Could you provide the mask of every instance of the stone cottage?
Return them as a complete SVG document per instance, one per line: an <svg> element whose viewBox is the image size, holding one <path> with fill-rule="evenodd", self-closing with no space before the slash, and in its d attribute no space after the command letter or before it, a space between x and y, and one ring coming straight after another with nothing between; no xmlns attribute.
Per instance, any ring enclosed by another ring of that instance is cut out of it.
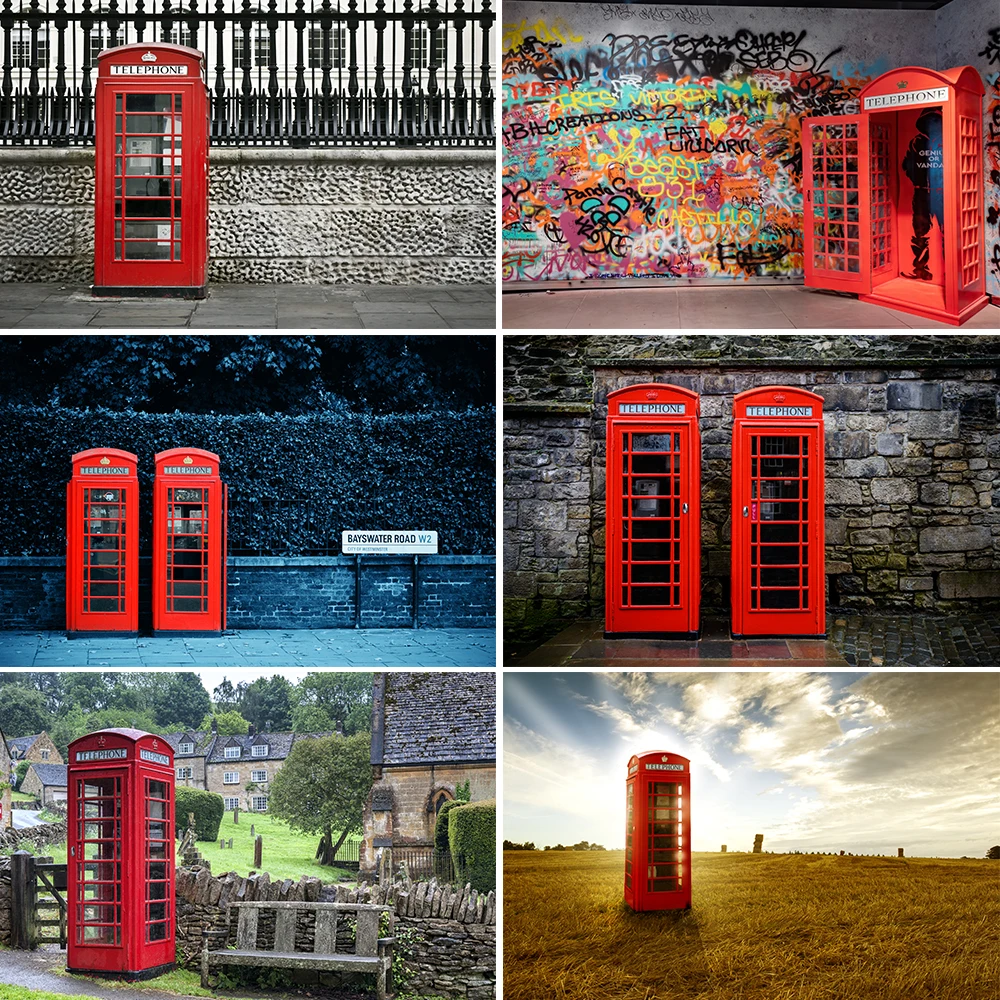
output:
<svg viewBox="0 0 1000 1000"><path fill-rule="evenodd" d="M705 336L666 335L504 336L504 621L507 643L534 643L576 620L604 617L606 423L609 391L643 383L668 383L700 395L701 469L701 603L704 610L726 613L730 593L733 395L756 386L802 386L824 397L827 598L832 607L905 613L960 613L1000 606L1000 336L934 336L913 332L901 337L885 335Z"/></svg>
<svg viewBox="0 0 1000 1000"><path fill-rule="evenodd" d="M190 731L167 734L163 737L173 748L176 772L176 784L203 790L207 789L206 763L218 734L215 728L208 732Z"/></svg>
<svg viewBox="0 0 1000 1000"><path fill-rule="evenodd" d="M471 801L491 799L496 796L496 701L495 672L450 672L434 673L378 673L374 677L371 756L373 787L364 811L361 868L374 869L378 847L431 847L437 814L444 803L455 798L457 787L468 781Z"/></svg>
<svg viewBox="0 0 1000 1000"><path fill-rule="evenodd" d="M43 807L55 806L65 808L68 795L67 768L66 764L32 763L29 767L21 786L21 791L34 796L40 801Z"/></svg>
<svg viewBox="0 0 1000 1000"><path fill-rule="evenodd" d="M60 752L46 732L22 737L17 737L7 740L7 746L12 758L17 762L24 760L34 763L47 763L62 764L64 761Z"/></svg>

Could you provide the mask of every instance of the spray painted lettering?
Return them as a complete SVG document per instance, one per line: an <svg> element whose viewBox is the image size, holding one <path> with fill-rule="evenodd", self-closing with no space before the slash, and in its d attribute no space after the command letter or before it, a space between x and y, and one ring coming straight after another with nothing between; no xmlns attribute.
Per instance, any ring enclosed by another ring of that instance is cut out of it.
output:
<svg viewBox="0 0 1000 1000"><path fill-rule="evenodd" d="M603 6L604 21L674 22L677 33L602 33L592 41L563 21L505 25L504 90L503 274L508 281L583 279L665 278L727 281L801 277L803 239L801 121L805 116L856 112L859 88L889 66L837 62L841 49L815 51L805 31L690 31L692 25L712 25L712 14L697 8Z"/></svg>

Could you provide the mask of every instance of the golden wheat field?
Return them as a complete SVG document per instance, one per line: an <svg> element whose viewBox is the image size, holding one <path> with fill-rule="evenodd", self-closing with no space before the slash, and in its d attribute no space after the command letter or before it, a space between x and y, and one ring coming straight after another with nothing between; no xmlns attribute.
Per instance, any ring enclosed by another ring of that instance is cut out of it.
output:
<svg viewBox="0 0 1000 1000"><path fill-rule="evenodd" d="M1000 861L801 855L693 854L693 908L685 913L633 913L622 904L623 852L539 852L504 853L503 922L503 1000L889 1000L996 1000L1000 995Z"/></svg>

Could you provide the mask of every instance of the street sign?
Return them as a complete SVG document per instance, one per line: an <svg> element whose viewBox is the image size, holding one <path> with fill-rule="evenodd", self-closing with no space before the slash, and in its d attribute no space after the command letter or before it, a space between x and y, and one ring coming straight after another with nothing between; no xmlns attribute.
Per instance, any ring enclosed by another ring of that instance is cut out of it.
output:
<svg viewBox="0 0 1000 1000"><path fill-rule="evenodd" d="M383 554L436 554L438 550L438 533L434 531L366 531L354 530L342 532L342 553L346 555Z"/></svg>

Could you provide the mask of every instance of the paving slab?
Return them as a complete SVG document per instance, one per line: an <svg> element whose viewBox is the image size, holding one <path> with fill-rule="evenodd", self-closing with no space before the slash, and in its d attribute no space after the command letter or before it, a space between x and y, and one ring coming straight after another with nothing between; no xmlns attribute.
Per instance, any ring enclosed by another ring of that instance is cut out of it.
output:
<svg viewBox="0 0 1000 1000"><path fill-rule="evenodd" d="M496 326L496 289L489 284L352 286L296 285L210 285L207 299L195 301L149 297L93 299L88 286L22 283L0 285L0 328L66 329L90 327L110 329L217 328L349 329L492 328Z"/></svg>
<svg viewBox="0 0 1000 1000"><path fill-rule="evenodd" d="M110 666L166 668L264 666L390 666L492 667L496 665L496 634L494 629L422 629L234 630L216 638L152 637L70 640L61 632L0 632L0 667L35 667L49 669Z"/></svg>
<svg viewBox="0 0 1000 1000"><path fill-rule="evenodd" d="M994 618L981 615L920 616L912 615L877 616L835 611L829 614L827 639L731 639L725 618L706 617L699 641L630 638L604 639L604 621L591 620L575 623L532 650L510 651L504 658L509 665L537 667L694 667L716 666L790 668L845 667L873 669L884 667L959 667L1000 665L1000 631Z"/></svg>

